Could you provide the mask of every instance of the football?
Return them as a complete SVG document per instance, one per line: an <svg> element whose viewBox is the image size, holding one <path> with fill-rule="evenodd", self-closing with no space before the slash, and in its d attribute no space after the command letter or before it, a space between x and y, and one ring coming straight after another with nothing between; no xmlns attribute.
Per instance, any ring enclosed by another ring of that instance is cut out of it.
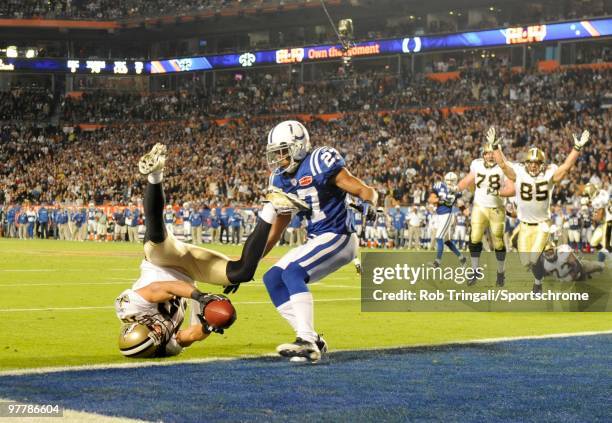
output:
<svg viewBox="0 0 612 423"><path fill-rule="evenodd" d="M226 300L215 300L206 305L204 312L204 317L208 324L215 327L224 329L230 327L236 319L236 311L230 301Z"/></svg>

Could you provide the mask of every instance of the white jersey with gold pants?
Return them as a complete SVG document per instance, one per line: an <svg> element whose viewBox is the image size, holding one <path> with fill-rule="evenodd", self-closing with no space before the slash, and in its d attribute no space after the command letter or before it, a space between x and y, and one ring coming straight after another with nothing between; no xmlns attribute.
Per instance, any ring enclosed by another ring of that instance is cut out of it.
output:
<svg viewBox="0 0 612 423"><path fill-rule="evenodd" d="M607 190L600 190L592 201L592 205L595 215L599 213L603 213L601 224L598 225L590 239L590 244L594 247L601 247L604 252L609 252L612 244L611 240L612 236L612 206L610 203L610 196Z"/></svg>
<svg viewBox="0 0 612 423"><path fill-rule="evenodd" d="M524 164L513 163L511 165L516 175L516 192L517 216L520 222L520 227L518 235L518 249L522 263L526 265L535 263L545 247L549 237L551 224L550 217L550 204L554 187L553 177L559 166L553 164L549 165L536 176L532 176L527 170Z"/></svg>
<svg viewBox="0 0 612 423"><path fill-rule="evenodd" d="M504 235L505 215L504 204L503 199L499 196L499 192L503 185L505 178L502 169L496 164L492 166L487 166L484 159L480 158L473 161L470 166L470 171L474 176L475 191L474 194L474 202L471 217L471 221L470 244L481 244L485 230L489 226L495 250L499 251L504 249L503 233Z"/></svg>

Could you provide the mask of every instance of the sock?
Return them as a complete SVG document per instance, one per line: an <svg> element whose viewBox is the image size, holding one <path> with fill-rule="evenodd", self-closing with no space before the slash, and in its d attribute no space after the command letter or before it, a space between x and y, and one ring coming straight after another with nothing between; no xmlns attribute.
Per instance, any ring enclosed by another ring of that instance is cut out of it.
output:
<svg viewBox="0 0 612 423"><path fill-rule="evenodd" d="M461 253L460 252L455 245L452 240L449 240L445 242L445 244L457 257L461 257Z"/></svg>
<svg viewBox="0 0 612 423"><path fill-rule="evenodd" d="M317 335L314 329L314 307L312 294L309 292L301 292L290 296L290 301L295 315L297 331L296 329L297 336L309 342L315 342L317 338Z"/></svg>
<svg viewBox="0 0 612 423"><path fill-rule="evenodd" d="M504 273L505 271L505 265L506 251L504 247L503 246L501 250L495 250L495 253L497 261L497 272L500 273Z"/></svg>
<svg viewBox="0 0 612 423"><path fill-rule="evenodd" d="M144 204L145 224L146 228L145 235L145 242L149 240L155 243L160 243L164 241L167 235L163 219L163 212L165 205L165 198L161 181L157 183L148 183L145 189L144 198Z"/></svg>
<svg viewBox="0 0 612 423"><path fill-rule="evenodd" d="M226 268L226 276L230 282L248 282L253 279L255 272L266 246L269 233L272 225L258 218L256 226L245 242L240 259L236 261L228 261Z"/></svg>
<svg viewBox="0 0 612 423"><path fill-rule="evenodd" d="M443 239L439 238L437 239L436 240L436 257L437 261L440 261L441 257L442 257L444 244Z"/></svg>
<svg viewBox="0 0 612 423"><path fill-rule="evenodd" d="M158 171L154 171L150 173L147 177L148 182L152 184L158 184L162 182L163 178L163 171L159 170Z"/></svg>
<svg viewBox="0 0 612 423"><path fill-rule="evenodd" d="M540 285L542 284L541 280L537 279L535 279L534 284L536 285Z"/></svg>
<svg viewBox="0 0 612 423"><path fill-rule="evenodd" d="M287 302L277 307L279 313L290 325L297 334L298 330L297 321L292 305L290 301Z"/></svg>
<svg viewBox="0 0 612 423"><path fill-rule="evenodd" d="M259 212L259 217L265 222L271 224L273 223L276 218L277 214L276 211L271 203L265 203L260 213Z"/></svg>

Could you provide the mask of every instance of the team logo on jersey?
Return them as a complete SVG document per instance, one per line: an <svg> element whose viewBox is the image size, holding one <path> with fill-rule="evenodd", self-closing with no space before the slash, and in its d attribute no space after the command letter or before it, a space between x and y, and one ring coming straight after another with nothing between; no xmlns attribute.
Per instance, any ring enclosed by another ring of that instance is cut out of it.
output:
<svg viewBox="0 0 612 423"><path fill-rule="evenodd" d="M290 180L292 186L297 186L298 182L295 178L292 178L291 181Z"/></svg>
<svg viewBox="0 0 612 423"><path fill-rule="evenodd" d="M306 186L311 184L313 179L312 176L303 176L299 181L299 185L302 186Z"/></svg>

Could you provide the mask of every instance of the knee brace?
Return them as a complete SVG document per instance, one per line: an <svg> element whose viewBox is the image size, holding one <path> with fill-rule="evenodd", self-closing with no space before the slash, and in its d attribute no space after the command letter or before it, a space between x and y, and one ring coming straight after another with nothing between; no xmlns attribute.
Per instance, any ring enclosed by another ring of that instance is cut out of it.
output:
<svg viewBox="0 0 612 423"><path fill-rule="evenodd" d="M497 260L500 261L505 261L506 255L506 250L505 246L500 249L495 249L495 255Z"/></svg>
<svg viewBox="0 0 612 423"><path fill-rule="evenodd" d="M309 280L309 276L307 272L300 266L292 262L282 273L282 280L290 295L297 294L303 292L309 292L306 284Z"/></svg>
<svg viewBox="0 0 612 423"><path fill-rule="evenodd" d="M275 307L277 307L289 301L289 293L284 283L282 278L282 274L283 270L280 268L275 266L271 268L264 274L263 279L264 284Z"/></svg>
<svg viewBox="0 0 612 423"><path fill-rule="evenodd" d="M482 242L475 243L469 242L469 249L471 257L479 257L482 251L483 246Z"/></svg>

